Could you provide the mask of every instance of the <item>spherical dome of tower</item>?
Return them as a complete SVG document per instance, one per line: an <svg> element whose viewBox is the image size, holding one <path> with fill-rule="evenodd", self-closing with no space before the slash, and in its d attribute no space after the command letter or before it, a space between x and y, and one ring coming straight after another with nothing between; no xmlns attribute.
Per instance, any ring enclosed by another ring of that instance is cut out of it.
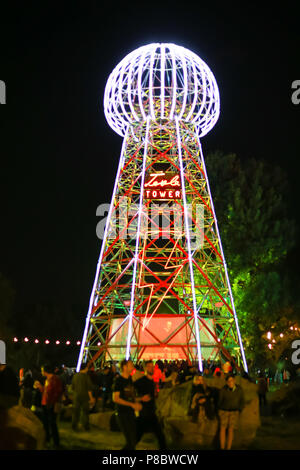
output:
<svg viewBox="0 0 300 470"><path fill-rule="evenodd" d="M167 43L153 43L139 48L127 55L115 68L109 77L106 85L104 99L104 109L106 118L109 124L119 135L124 136L128 125L134 125L145 120L149 117L154 120L180 120L184 122L194 123L197 128L200 138L208 133L218 120L220 108L219 90L214 75L204 61L192 52L183 47Z"/></svg>

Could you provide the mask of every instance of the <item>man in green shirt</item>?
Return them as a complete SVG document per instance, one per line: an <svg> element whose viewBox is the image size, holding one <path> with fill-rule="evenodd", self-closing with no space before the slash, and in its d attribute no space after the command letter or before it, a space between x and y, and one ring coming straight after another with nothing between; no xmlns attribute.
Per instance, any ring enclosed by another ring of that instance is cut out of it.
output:
<svg viewBox="0 0 300 470"><path fill-rule="evenodd" d="M88 369L87 364L82 363L81 367L80 372L75 374L72 380L73 398L72 428L74 431L78 431L78 425L80 418L81 413L81 421L84 429L89 431L89 407L90 401L93 405L95 402L92 392L94 387L92 382L88 374Z"/></svg>

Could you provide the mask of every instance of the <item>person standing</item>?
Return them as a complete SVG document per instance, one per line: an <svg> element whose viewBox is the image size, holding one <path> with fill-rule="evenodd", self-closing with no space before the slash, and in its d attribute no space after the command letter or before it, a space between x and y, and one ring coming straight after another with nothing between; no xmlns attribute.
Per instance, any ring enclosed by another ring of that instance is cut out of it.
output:
<svg viewBox="0 0 300 470"><path fill-rule="evenodd" d="M214 399L213 395L213 391L206 383L202 375L198 373L193 377L193 382L191 394L191 400L190 404L189 413L192 417L192 422L203 422L207 419L214 419L215 415Z"/></svg>
<svg viewBox="0 0 300 470"><path fill-rule="evenodd" d="M244 396L243 389L235 383L235 377L229 374L226 378L226 384L220 391L218 403L220 422L220 446L223 451L225 449L226 437L226 429L227 431L227 442L226 449L230 450L232 445L234 430L237 430L239 415L244 406Z"/></svg>
<svg viewBox="0 0 300 470"><path fill-rule="evenodd" d="M165 375L163 371L163 366L162 361L158 360L155 365L154 368L153 380L155 385L155 395L157 398L160 389L165 380Z"/></svg>
<svg viewBox="0 0 300 470"><path fill-rule="evenodd" d="M22 380L20 387L20 402L24 408L30 408L31 406L32 401L33 387L34 381L32 377L32 373L29 369L25 374Z"/></svg>
<svg viewBox="0 0 300 470"><path fill-rule="evenodd" d="M20 393L19 384L16 376L11 367L6 364L0 364L0 409L7 409L11 407L15 406L19 403Z"/></svg>
<svg viewBox="0 0 300 470"><path fill-rule="evenodd" d="M104 412L106 406L111 407L112 391L113 375L111 371L111 367L105 366L99 378L101 392L102 402L102 411Z"/></svg>
<svg viewBox="0 0 300 470"><path fill-rule="evenodd" d="M268 389L268 384L266 379L263 373L260 373L258 380L258 388L257 390L259 398L259 404L261 409L263 407L261 406L266 406L267 402L266 400L266 396Z"/></svg>
<svg viewBox="0 0 300 470"><path fill-rule="evenodd" d="M230 374L232 374L232 367L229 361L226 361L222 366L223 372L225 377Z"/></svg>
<svg viewBox="0 0 300 470"><path fill-rule="evenodd" d="M84 429L87 431L89 430L89 404L95 405L95 399L92 394L94 386L90 377L88 374L88 367L86 363L82 363L81 366L80 371L74 375L72 380L73 400L72 427L73 431L77 431L79 422L81 416L81 421Z"/></svg>
<svg viewBox="0 0 300 470"><path fill-rule="evenodd" d="M38 418L43 422L43 416L42 399L44 387L42 383L39 381L37 379L34 383L33 388L32 398L31 409Z"/></svg>
<svg viewBox="0 0 300 470"><path fill-rule="evenodd" d="M50 442L51 436L55 448L59 448L60 443L58 430L57 423L57 417L58 411L57 406L60 402L63 392L63 387L62 383L60 379L54 372L54 368L50 365L46 365L42 367L42 375L46 378L41 403L43 411L43 422L46 434L46 442Z"/></svg>
<svg viewBox="0 0 300 470"><path fill-rule="evenodd" d="M285 369L283 371L283 376L282 374L283 380L283 382L286 384L288 384L290 380L290 375L291 377L289 370Z"/></svg>
<svg viewBox="0 0 300 470"><path fill-rule="evenodd" d="M153 380L154 370L154 366L153 361L149 360L145 364L145 375L134 383L134 386L137 393L137 401L142 404L142 408L137 419L137 442L139 442L145 432L153 432L157 438L160 450L166 449L166 445L165 438L156 414L155 399L155 384Z"/></svg>
<svg viewBox="0 0 300 470"><path fill-rule="evenodd" d="M125 438L126 443L122 450L134 450L137 443L137 426L135 412L140 412L143 406L135 401L135 392L131 377L131 373L134 371L134 366L131 360L124 359L120 364L120 368L121 374L115 378L112 391L113 391L112 399L116 406L117 418L118 424Z"/></svg>

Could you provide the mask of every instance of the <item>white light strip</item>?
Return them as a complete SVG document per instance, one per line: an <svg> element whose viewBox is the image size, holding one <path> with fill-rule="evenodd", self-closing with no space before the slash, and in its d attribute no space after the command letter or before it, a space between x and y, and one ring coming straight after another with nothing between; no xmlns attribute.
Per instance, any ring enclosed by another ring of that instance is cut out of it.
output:
<svg viewBox="0 0 300 470"><path fill-rule="evenodd" d="M203 373L203 368L202 359L200 337L198 320L197 311L197 306L195 292L195 287L194 278L192 257L191 252L190 235L189 228L188 213L186 197L184 173L182 157L181 146L180 130L179 125L179 118L177 117L175 118L176 124L177 136L178 154L180 169L182 191L182 195L184 207L184 211L185 231L188 248L189 263L191 283L191 287L193 303L194 318L195 328L197 347L199 370Z"/></svg>
<svg viewBox="0 0 300 470"><path fill-rule="evenodd" d="M171 55L172 59L172 78L173 82L172 86L173 90L172 105L170 113L170 120L172 120L174 115L176 103L177 93L177 82L176 63L176 58L175 56L173 47L169 47L169 51Z"/></svg>
<svg viewBox="0 0 300 470"><path fill-rule="evenodd" d="M110 116L110 124L112 124L112 128L115 129L118 134L122 136L123 134L124 125L125 121L121 121L119 118L119 111L116 102L116 85L118 77L117 75L112 73L109 78L106 86L104 98L104 103L105 115ZM105 111L109 109L109 113Z"/></svg>
<svg viewBox="0 0 300 470"><path fill-rule="evenodd" d="M198 112L192 121L192 122L196 122L199 120L200 126L202 122L202 114L204 106L207 104L207 92L206 75L206 71L204 67L202 67L202 60L199 65L198 63L198 68L200 68L200 74L199 72L200 78L199 82L200 81L202 88L202 100L200 108Z"/></svg>
<svg viewBox="0 0 300 470"><path fill-rule="evenodd" d="M143 96L142 81L142 77L144 62L146 56L148 52L146 48L143 53L139 59L138 78L138 97L140 110L144 120L148 119L145 113L143 102Z"/></svg>
<svg viewBox="0 0 300 470"><path fill-rule="evenodd" d="M128 73L128 88L127 92L128 96L128 103L129 105L133 116L136 121L139 121L139 118L134 108L132 101L132 87L131 89L132 81L132 77L134 73L135 61L131 60L130 65Z"/></svg>
<svg viewBox="0 0 300 470"><path fill-rule="evenodd" d="M165 98L165 48L163 44L161 44L161 54L160 63L160 67L161 91L160 95L161 105L161 119L164 119L164 108L165 102L164 104Z"/></svg>
<svg viewBox="0 0 300 470"><path fill-rule="evenodd" d="M130 356L130 350L132 330L132 326L134 305L134 297L136 281L136 277L138 257L139 242L140 234L141 220L143 205L143 198L145 175L146 165L146 161L148 145L148 139L150 123L150 117L148 117L144 144L144 149L142 170L141 175L140 197L138 213L138 220L136 238L133 274L131 292L131 300L129 316L128 325L128 332L126 352L126 359L128 360Z"/></svg>
<svg viewBox="0 0 300 470"><path fill-rule="evenodd" d="M208 116L208 119L206 119L205 126L203 126L203 131L202 135L203 135L209 126L212 119L215 113L215 101L212 97L208 95L209 100L208 102L208 106L206 106L206 116ZM213 94L212 92L214 89L213 77L212 73L210 74L205 74L204 76L208 75L207 76L207 80L209 84L206 89L211 93L209 94Z"/></svg>
<svg viewBox="0 0 300 470"><path fill-rule="evenodd" d="M183 115L186 110L186 105L188 90L187 68L187 67L185 55L185 50L184 48L180 48L178 49L178 53L180 56L182 61L183 75L183 97L182 108L180 113L178 117L180 118L181 120Z"/></svg>
<svg viewBox="0 0 300 470"><path fill-rule="evenodd" d="M155 120L154 100L153 97L153 82L154 68L154 64L156 48L156 44L154 44L151 52L150 61L149 80L149 95L150 109L150 113L153 120Z"/></svg>
<svg viewBox="0 0 300 470"><path fill-rule="evenodd" d="M192 67L193 71L194 83L194 95L193 104L191 104L191 108L189 113L185 120L187 122L189 122L194 112L198 97L198 80L197 73L194 60L191 58Z"/></svg>
<svg viewBox="0 0 300 470"><path fill-rule="evenodd" d="M86 318L85 327L78 359L76 371L79 372L81 364L88 332L89 322L90 324L90 318L93 307L95 292L99 275L101 265L107 237L107 234L114 205L115 195L116 197L117 188L122 167L125 160L124 158L126 138L128 133L127 129L126 134L123 142L120 159L114 186L110 207L105 228L105 230L98 261L94 283L90 298L89 306L88 311Z"/></svg>
<svg viewBox="0 0 300 470"><path fill-rule="evenodd" d="M119 79L120 82L123 86L119 86L118 101L119 102L123 112L123 114L126 119L129 123L132 123L132 119L131 118L126 111L124 104L124 102L122 98L122 94L124 86L123 82L124 73L127 65L128 64L124 61L123 65L121 68ZM130 93L128 91L127 95L129 101L129 99ZM131 105L130 107L131 111L132 111ZM128 81L128 77L127 75L127 79ZM125 80L126 82L126 77Z"/></svg>
<svg viewBox="0 0 300 470"><path fill-rule="evenodd" d="M239 341L240 347L241 352L244 364L244 369L246 373L248 373L248 369L245 355L239 328L238 321L235 309L233 297L230 283L228 273L226 262L222 246L222 244L217 221L210 189L209 182L207 175L206 168L202 151L202 148L199 137L197 135L197 139L200 150L201 157L201 161L203 168L205 176L207 187L209 193L211 205L214 217L215 225L218 237L219 244L223 260L225 271L226 278L230 296L232 308L234 315L235 322Z"/></svg>

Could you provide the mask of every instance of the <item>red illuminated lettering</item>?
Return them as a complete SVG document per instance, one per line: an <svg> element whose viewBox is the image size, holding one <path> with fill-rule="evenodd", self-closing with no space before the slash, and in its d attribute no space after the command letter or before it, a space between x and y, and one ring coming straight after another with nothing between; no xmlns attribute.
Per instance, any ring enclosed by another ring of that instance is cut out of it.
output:
<svg viewBox="0 0 300 470"><path fill-rule="evenodd" d="M158 173L152 174L146 179L144 186L145 189L144 196L147 199L177 199L181 198L181 190L180 179L179 175L172 173L167 174L162 172ZM179 189L174 190L178 187Z"/></svg>
<svg viewBox="0 0 300 470"><path fill-rule="evenodd" d="M172 178L170 179L166 179L166 177L164 173L160 174L154 174L146 184L145 182L145 188L147 187L153 188L169 186L176 187L180 187L180 184L179 175L172 176ZM163 177L162 179L160 178Z"/></svg>

